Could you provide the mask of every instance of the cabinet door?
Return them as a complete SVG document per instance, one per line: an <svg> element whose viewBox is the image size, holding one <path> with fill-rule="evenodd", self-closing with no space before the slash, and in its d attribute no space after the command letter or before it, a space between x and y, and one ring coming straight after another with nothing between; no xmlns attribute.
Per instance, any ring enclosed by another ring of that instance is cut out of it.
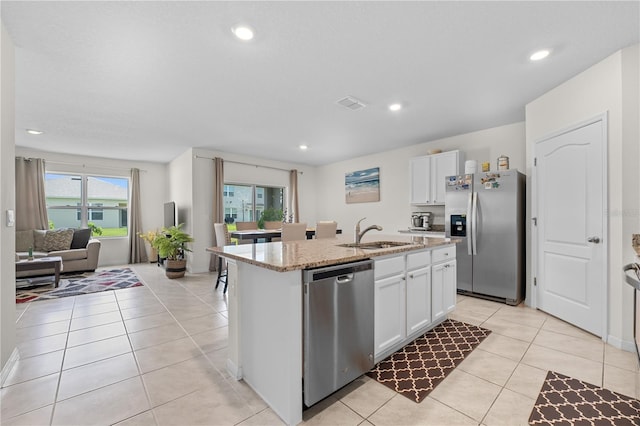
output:
<svg viewBox="0 0 640 426"><path fill-rule="evenodd" d="M434 321L443 317L448 313L455 310L456 300L456 288L457 284L456 277L456 260L446 262L437 264L432 266L432 319Z"/></svg>
<svg viewBox="0 0 640 426"><path fill-rule="evenodd" d="M457 283L457 277L456 273L457 269L457 265L455 260L451 260L445 264L444 275L444 287L443 291L444 303L444 307L445 313L449 313L455 310L456 305Z"/></svg>
<svg viewBox="0 0 640 426"><path fill-rule="evenodd" d="M432 321L435 321L446 315L444 304L444 297L445 291L444 289L446 264L442 263L432 266L432 280L431 284L432 298Z"/></svg>
<svg viewBox="0 0 640 426"><path fill-rule="evenodd" d="M417 157L412 159L410 167L411 179L410 185L411 187L411 204L427 204L430 200L430 158L426 156L424 157Z"/></svg>
<svg viewBox="0 0 640 426"><path fill-rule="evenodd" d="M374 341L375 345L375 354L377 355L386 349L403 340L405 333L405 278L404 273L375 281L375 317L374 321L375 337Z"/></svg>
<svg viewBox="0 0 640 426"><path fill-rule="evenodd" d="M445 204L445 177L459 174L458 173L458 166L459 162L458 157L459 151L453 151L432 156L431 161L431 193L432 203L439 204Z"/></svg>
<svg viewBox="0 0 640 426"><path fill-rule="evenodd" d="M406 288L406 335L408 336L428 325L431 321L431 268L428 266L407 273Z"/></svg>

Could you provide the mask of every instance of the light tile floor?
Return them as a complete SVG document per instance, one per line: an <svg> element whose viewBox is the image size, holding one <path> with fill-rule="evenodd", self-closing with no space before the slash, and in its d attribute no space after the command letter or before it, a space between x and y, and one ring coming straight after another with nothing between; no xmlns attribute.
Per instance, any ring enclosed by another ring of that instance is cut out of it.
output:
<svg viewBox="0 0 640 426"><path fill-rule="evenodd" d="M17 340L20 358L8 376L1 391L0 422L4 425L59 425L108 424L131 425L278 425L282 422L244 382L231 379L225 369L227 345L227 304L221 290L213 291L214 274L194 274L178 280L166 280L163 269L151 264L132 267L146 284L142 287L17 305ZM494 332L421 403L417 404L364 376L304 412L304 423L320 425L500 425L525 425L547 371L553 370L636 398L640 397L640 372L635 354L618 350L595 337L546 314L523 306L516 307L459 295L457 308L452 318L489 328Z"/></svg>

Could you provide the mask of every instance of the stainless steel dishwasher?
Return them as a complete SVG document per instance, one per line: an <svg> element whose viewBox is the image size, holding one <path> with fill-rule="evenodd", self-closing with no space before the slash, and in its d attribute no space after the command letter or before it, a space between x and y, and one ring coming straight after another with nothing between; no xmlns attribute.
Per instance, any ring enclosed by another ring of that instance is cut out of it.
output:
<svg viewBox="0 0 640 426"><path fill-rule="evenodd" d="M374 339L374 284L373 261L368 260L308 270L303 271L304 291L304 309L303 313L304 331L303 366L303 389L305 406L311 406L368 371L373 367Z"/></svg>

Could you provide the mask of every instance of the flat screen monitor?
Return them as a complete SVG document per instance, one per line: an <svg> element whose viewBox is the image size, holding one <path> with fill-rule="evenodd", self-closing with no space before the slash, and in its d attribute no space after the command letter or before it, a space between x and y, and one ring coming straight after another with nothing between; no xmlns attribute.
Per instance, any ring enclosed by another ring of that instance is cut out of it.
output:
<svg viewBox="0 0 640 426"><path fill-rule="evenodd" d="M164 204L164 227L170 227L176 225L176 206L175 202L168 202Z"/></svg>

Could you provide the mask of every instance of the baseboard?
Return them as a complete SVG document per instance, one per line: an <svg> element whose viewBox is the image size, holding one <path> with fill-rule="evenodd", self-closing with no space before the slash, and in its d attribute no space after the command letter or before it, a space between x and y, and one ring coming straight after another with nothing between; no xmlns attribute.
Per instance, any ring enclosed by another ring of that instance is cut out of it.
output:
<svg viewBox="0 0 640 426"><path fill-rule="evenodd" d="M4 366L0 372L0 387L4 387L4 383L12 369L18 359L18 352L17 348L14 348L13 352Z"/></svg>
<svg viewBox="0 0 640 426"><path fill-rule="evenodd" d="M607 335L607 343L619 349L630 352L636 353L636 346L634 341L630 340L623 340L611 335Z"/></svg>
<svg viewBox="0 0 640 426"><path fill-rule="evenodd" d="M232 377L236 380L241 380L243 376L242 375L242 369L237 366L232 360L228 359L227 360L227 370Z"/></svg>

